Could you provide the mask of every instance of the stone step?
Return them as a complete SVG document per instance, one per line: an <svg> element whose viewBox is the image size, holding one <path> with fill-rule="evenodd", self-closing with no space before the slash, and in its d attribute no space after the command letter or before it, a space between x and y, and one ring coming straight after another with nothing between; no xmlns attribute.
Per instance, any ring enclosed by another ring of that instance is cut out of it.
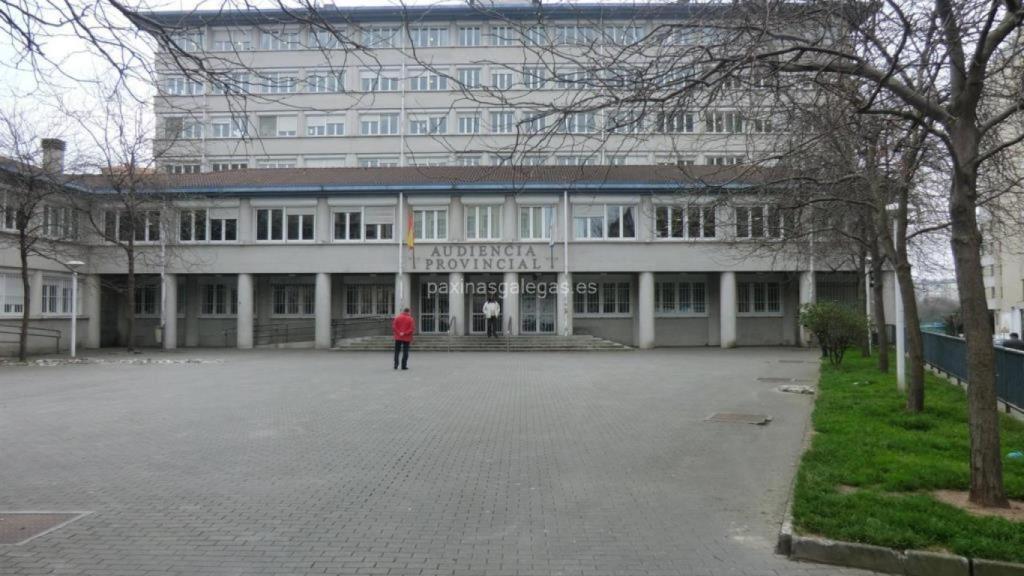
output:
<svg viewBox="0 0 1024 576"><path fill-rule="evenodd" d="M622 344L590 336L576 335L566 337L550 335L520 336L512 337L510 341L505 338L489 339L484 336L462 336L424 335L416 338L413 346L416 351L492 351L592 351L631 350L631 348ZM335 349L341 351L386 351L393 350L393 339L388 336L369 336L359 338L341 339L336 342Z"/></svg>

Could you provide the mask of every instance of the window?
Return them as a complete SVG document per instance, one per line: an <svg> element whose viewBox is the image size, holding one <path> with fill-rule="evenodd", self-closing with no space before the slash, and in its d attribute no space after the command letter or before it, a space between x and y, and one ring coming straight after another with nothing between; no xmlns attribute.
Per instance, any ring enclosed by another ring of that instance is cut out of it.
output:
<svg viewBox="0 0 1024 576"><path fill-rule="evenodd" d="M357 163L359 167L367 168L388 167L397 167L399 163L398 157L391 156L369 157L365 156L357 157Z"/></svg>
<svg viewBox="0 0 1024 576"><path fill-rule="evenodd" d="M476 134L480 132L480 114L473 113L469 114L457 114L458 124L458 129L460 134Z"/></svg>
<svg viewBox="0 0 1024 576"><path fill-rule="evenodd" d="M183 162L181 163L164 164L164 169L167 174L190 174L199 173L201 170L201 165L197 162Z"/></svg>
<svg viewBox="0 0 1024 576"><path fill-rule="evenodd" d="M354 208L350 210L334 212L334 227L333 238L337 241L360 241L391 240L393 236L394 208L387 206L373 207Z"/></svg>
<svg viewBox="0 0 1024 576"><path fill-rule="evenodd" d="M364 92L393 92L399 90L399 72L392 70L363 70L360 74L360 89Z"/></svg>
<svg viewBox="0 0 1024 576"><path fill-rule="evenodd" d="M409 33L412 46L417 48L436 47L444 47L449 46L449 27L427 26L409 27Z"/></svg>
<svg viewBox="0 0 1024 576"><path fill-rule="evenodd" d="M513 74L508 71L492 71L491 76L491 84L494 89L503 90L511 89L513 84Z"/></svg>
<svg viewBox="0 0 1024 576"><path fill-rule="evenodd" d="M559 127L561 132L571 134L579 134L592 133L596 131L596 112L575 112L566 114L561 120Z"/></svg>
<svg viewBox="0 0 1024 576"><path fill-rule="evenodd" d="M548 159L546 156L538 155L528 155L522 157L522 165L527 166L541 166L546 165Z"/></svg>
<svg viewBox="0 0 1024 576"><path fill-rule="evenodd" d="M294 168L297 166L297 162L295 158L261 158L257 160L257 168L264 169L271 169Z"/></svg>
<svg viewBox="0 0 1024 576"><path fill-rule="evenodd" d="M481 166L481 157L478 155L458 155L456 158L456 165L461 166Z"/></svg>
<svg viewBox="0 0 1024 576"><path fill-rule="evenodd" d="M591 315L614 315L623 316L631 314L630 282L601 282L592 284L592 287L585 290L578 290L573 294L574 314L582 316Z"/></svg>
<svg viewBox="0 0 1024 576"><path fill-rule="evenodd" d="M159 307L159 288L157 284L144 280L138 280L134 290L135 294L135 314L138 316L154 316L158 314Z"/></svg>
<svg viewBox="0 0 1024 576"><path fill-rule="evenodd" d="M644 155L608 155L606 158L606 163L613 166L634 165L643 165L648 163Z"/></svg>
<svg viewBox="0 0 1024 576"><path fill-rule="evenodd" d="M664 111L656 113L654 129L657 133L694 133L696 124L695 114L681 111Z"/></svg>
<svg viewBox="0 0 1024 576"><path fill-rule="evenodd" d="M70 240L77 239L78 235L78 216L71 206L57 206L49 204L44 204L43 209L43 219L42 234L47 237L54 239Z"/></svg>
<svg viewBox="0 0 1024 576"><path fill-rule="evenodd" d="M201 242L207 240L207 215L205 209L191 209L179 211L179 240L183 242Z"/></svg>
<svg viewBox="0 0 1024 576"><path fill-rule="evenodd" d="M501 240L501 206L465 206L465 232L467 240Z"/></svg>
<svg viewBox="0 0 1024 576"><path fill-rule="evenodd" d="M737 286L737 310L738 314L755 315L777 315L782 313L781 296L781 285L776 282L739 282Z"/></svg>
<svg viewBox="0 0 1024 576"><path fill-rule="evenodd" d="M609 25L604 27L604 42L611 44L628 46L637 42L644 37L644 30L642 26L630 25Z"/></svg>
<svg viewBox="0 0 1024 576"><path fill-rule="evenodd" d="M260 116L258 119L258 128L260 137L266 138L273 137L293 137L297 135L297 117L293 116Z"/></svg>
<svg viewBox="0 0 1024 576"><path fill-rule="evenodd" d="M557 89L568 90L574 90L584 88L586 81L586 73L578 69L568 69L566 70L558 70L555 75L555 85Z"/></svg>
<svg viewBox="0 0 1024 576"><path fill-rule="evenodd" d="M313 207L307 208L286 207L278 208L256 209L256 241L284 241L288 242L303 241L313 241L315 232L314 221L314 211Z"/></svg>
<svg viewBox="0 0 1024 576"><path fill-rule="evenodd" d="M233 210L223 209L213 209L209 211L205 209L187 209L179 212L179 240L183 242L233 242L237 240L237 217L230 217Z"/></svg>
<svg viewBox="0 0 1024 576"><path fill-rule="evenodd" d="M522 120L524 131L529 134L539 134L545 131L547 123L547 115L543 112L526 112Z"/></svg>
<svg viewBox="0 0 1024 576"><path fill-rule="evenodd" d="M744 124L742 115L737 112L710 112L706 118L706 132L711 133L742 133L744 130Z"/></svg>
<svg viewBox="0 0 1024 576"><path fill-rule="evenodd" d="M490 40L490 45L495 46L513 46L516 36L515 32L512 26L492 26L490 28L490 32L489 36Z"/></svg>
<svg viewBox="0 0 1024 576"><path fill-rule="evenodd" d="M412 71L409 79L409 91L443 91L448 89L448 78L433 71Z"/></svg>
<svg viewBox="0 0 1024 576"><path fill-rule="evenodd" d="M260 79L263 88L263 92L269 94L283 94L294 93L297 88L297 80L296 73L291 71L278 71L274 72L265 72Z"/></svg>
<svg viewBox="0 0 1024 576"><path fill-rule="evenodd" d="M556 155L556 164L563 166L581 166L590 165L593 163L593 159L588 156L572 155Z"/></svg>
<svg viewBox="0 0 1024 576"><path fill-rule="evenodd" d="M18 209L14 200L6 194L0 192L0 230L8 230L13 231L17 229L17 219Z"/></svg>
<svg viewBox="0 0 1024 576"><path fill-rule="evenodd" d="M152 242L159 241L161 225L160 218L160 212L155 210L138 210L133 218L127 211L116 211L110 210L104 213L104 235L107 240L126 242L131 239L136 242Z"/></svg>
<svg viewBox="0 0 1024 576"><path fill-rule="evenodd" d="M704 282L677 281L658 281L655 286L655 314L660 315L703 315L707 314L706 299L706 286Z"/></svg>
<svg viewBox="0 0 1024 576"><path fill-rule="evenodd" d="M219 139L226 138L240 138L247 135L247 118L217 117L211 118L211 137Z"/></svg>
<svg viewBox="0 0 1024 576"><path fill-rule="evenodd" d="M238 298L236 286L218 282L202 285L202 293L201 314L205 316L230 316L237 315L237 306Z"/></svg>
<svg viewBox="0 0 1024 576"><path fill-rule="evenodd" d="M545 26L536 25L526 29L524 36L525 44L529 46L531 45L536 46L544 46L550 44Z"/></svg>
<svg viewBox="0 0 1024 576"><path fill-rule="evenodd" d="M535 90L545 88L547 80L547 70L543 67L526 67L523 71L523 81L526 88Z"/></svg>
<svg viewBox="0 0 1024 576"><path fill-rule="evenodd" d="M593 39L593 31L589 26L571 25L557 25L555 28L555 43L561 45L587 45L591 43Z"/></svg>
<svg viewBox="0 0 1024 576"><path fill-rule="evenodd" d="M306 316L313 315L315 310L315 286L311 284L274 284L272 296L273 300L273 316Z"/></svg>
<svg viewBox="0 0 1024 576"><path fill-rule="evenodd" d="M299 35L298 31L285 31L262 31L260 39L260 50L296 50L300 48Z"/></svg>
<svg viewBox="0 0 1024 576"><path fill-rule="evenodd" d="M378 114L364 115L360 117L360 135L395 135L399 133L399 113L386 113L384 114Z"/></svg>
<svg viewBox="0 0 1024 576"><path fill-rule="evenodd" d="M309 31L309 40L310 48L323 50L330 49L337 49L341 47L340 37L344 38L344 29L314 29Z"/></svg>
<svg viewBox="0 0 1024 576"><path fill-rule="evenodd" d="M202 95L204 86L203 82L195 79L181 76L173 76L165 79L163 84L164 88L164 92L168 95L180 96L187 95Z"/></svg>
<svg viewBox="0 0 1024 576"><path fill-rule="evenodd" d="M736 224L736 238L780 238L784 236L784 227L792 227L791 215L783 213L778 207L770 205L766 206L739 206L735 208Z"/></svg>
<svg viewBox="0 0 1024 576"><path fill-rule="evenodd" d="M396 47L396 41L399 36L397 27L373 26L362 29L362 43L367 47L372 49L377 48L392 48Z"/></svg>
<svg viewBox="0 0 1024 576"><path fill-rule="evenodd" d="M308 136L320 137L341 136L345 135L345 120L344 115L306 115L307 133Z"/></svg>
<svg viewBox="0 0 1024 576"><path fill-rule="evenodd" d="M393 316L394 312L395 291L394 284L345 284L345 317L369 316L374 315Z"/></svg>
<svg viewBox="0 0 1024 576"><path fill-rule="evenodd" d="M657 238L714 238L716 234L716 215L714 206L691 206L687 207L671 206L656 206L655 213L655 234Z"/></svg>
<svg viewBox="0 0 1024 576"><path fill-rule="evenodd" d="M306 156L304 160L304 167L309 168L330 168L345 167L347 164L345 156Z"/></svg>
<svg viewBox="0 0 1024 576"><path fill-rule="evenodd" d="M555 210L554 206L519 206L519 225L520 231L519 235L521 240L550 240L552 237L555 218Z"/></svg>
<svg viewBox="0 0 1024 576"><path fill-rule="evenodd" d="M770 133L773 131L771 118L755 118L750 121L750 127L752 132L761 134L766 133Z"/></svg>
<svg viewBox="0 0 1024 576"><path fill-rule="evenodd" d="M710 155L705 157L706 165L711 166L731 166L744 164L745 156L741 155Z"/></svg>
<svg viewBox="0 0 1024 576"><path fill-rule="evenodd" d="M424 135L443 134L447 133L447 114L442 115L420 116L411 116L409 120L409 135Z"/></svg>
<svg viewBox="0 0 1024 576"><path fill-rule="evenodd" d="M458 77L459 85L464 89L476 89L480 87L481 81L481 68L458 68Z"/></svg>
<svg viewBox="0 0 1024 576"><path fill-rule="evenodd" d="M627 108L609 111L606 121L606 128L609 132L616 133L639 133L643 131L644 127L644 116L642 110Z"/></svg>
<svg viewBox="0 0 1024 576"><path fill-rule="evenodd" d="M213 50L227 52L246 51L251 50L251 33L247 30L236 30L224 28L218 28L213 31Z"/></svg>
<svg viewBox="0 0 1024 576"><path fill-rule="evenodd" d="M24 309L24 295L22 279L21 275L13 272L0 272L0 315L19 315L23 313Z"/></svg>
<svg viewBox="0 0 1024 576"><path fill-rule="evenodd" d="M237 241L237 218L219 217L216 215L211 215L208 220L209 242L232 242Z"/></svg>
<svg viewBox="0 0 1024 576"><path fill-rule="evenodd" d="M205 50L205 34L201 31L181 31L170 34L170 42L179 50L187 52L199 52Z"/></svg>
<svg viewBox="0 0 1024 576"><path fill-rule="evenodd" d="M514 112L508 111L493 111L490 113L491 125L491 133L514 133L515 127Z"/></svg>
<svg viewBox="0 0 1024 576"><path fill-rule="evenodd" d="M307 74L306 81L307 91L313 93L338 93L344 91L344 72L336 71L312 71Z"/></svg>
<svg viewBox="0 0 1024 576"><path fill-rule="evenodd" d="M576 239L612 239L635 238L634 207L624 205L598 205L578 205L573 207L573 215L575 235Z"/></svg>
<svg viewBox="0 0 1024 576"><path fill-rule="evenodd" d="M228 93L235 94L246 94L251 91L248 73L242 72L233 72L229 73L219 74L217 79L211 81L210 94L221 95Z"/></svg>
<svg viewBox="0 0 1024 576"><path fill-rule="evenodd" d="M447 210L442 208L433 208L429 209L414 209L413 213L414 217L414 236L416 240L443 240L447 239Z"/></svg>
<svg viewBox="0 0 1024 576"><path fill-rule="evenodd" d="M461 46L481 46L481 28L478 26L463 26L458 29L460 47Z"/></svg>
<svg viewBox="0 0 1024 576"><path fill-rule="evenodd" d="M173 140L181 139L186 140L197 139L201 139L203 134L203 126L202 121L188 117L168 117L164 119L164 134L165 138Z"/></svg>

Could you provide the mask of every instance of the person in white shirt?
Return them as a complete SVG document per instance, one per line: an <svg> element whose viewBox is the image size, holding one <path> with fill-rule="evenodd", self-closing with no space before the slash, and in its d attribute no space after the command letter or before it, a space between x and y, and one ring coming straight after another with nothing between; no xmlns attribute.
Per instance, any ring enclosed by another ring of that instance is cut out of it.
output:
<svg viewBox="0 0 1024 576"><path fill-rule="evenodd" d="M486 321L487 331L487 337L493 336L497 338L498 326L501 315L501 309L493 294L489 294L486 301L483 306L482 311Z"/></svg>

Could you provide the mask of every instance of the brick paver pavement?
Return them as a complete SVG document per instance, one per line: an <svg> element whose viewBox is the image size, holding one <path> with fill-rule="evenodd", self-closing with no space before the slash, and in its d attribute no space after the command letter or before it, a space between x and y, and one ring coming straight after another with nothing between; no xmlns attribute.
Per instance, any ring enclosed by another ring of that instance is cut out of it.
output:
<svg viewBox="0 0 1024 576"><path fill-rule="evenodd" d="M392 371L390 355L299 351L186 351L160 357L220 359L214 364L0 367L0 510L73 510L93 513L25 544L0 546L0 574L171 575L575 575L822 575L863 573L790 562L771 553L812 403L809 397L779 393L757 377L814 377L816 352L791 349L685 349L627 353L413 354L410 372ZM767 413L775 419L768 427L702 421L716 411Z"/></svg>

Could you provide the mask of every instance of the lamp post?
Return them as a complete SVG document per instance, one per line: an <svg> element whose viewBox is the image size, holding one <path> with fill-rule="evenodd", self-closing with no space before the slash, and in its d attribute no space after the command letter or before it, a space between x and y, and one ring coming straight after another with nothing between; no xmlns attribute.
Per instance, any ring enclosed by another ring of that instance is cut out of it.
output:
<svg viewBox="0 0 1024 576"><path fill-rule="evenodd" d="M76 333L77 327L77 318L78 312L77 308L78 274L78 268L84 266L84 262L77 260L72 260L64 263L72 272L71 305L70 349L70 356L73 360L76 356L76 351L77 337ZM92 319L93 322L99 319Z"/></svg>
<svg viewBox="0 0 1024 576"><path fill-rule="evenodd" d="M895 287L895 298L894 307L896 327L896 365L898 390L906 391L905 356L905 321L901 290L898 275L898 262L894 262L893 278ZM892 240L893 244L893 252L897 253L898 237L898 218L893 218ZM897 212L900 206L897 202L885 206L887 212Z"/></svg>

